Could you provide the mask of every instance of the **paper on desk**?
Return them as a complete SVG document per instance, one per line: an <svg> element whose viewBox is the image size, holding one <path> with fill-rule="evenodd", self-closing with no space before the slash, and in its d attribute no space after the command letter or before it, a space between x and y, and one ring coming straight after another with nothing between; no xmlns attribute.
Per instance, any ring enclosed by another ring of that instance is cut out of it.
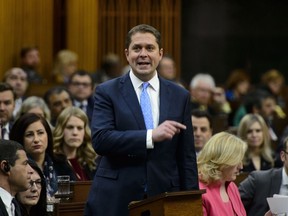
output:
<svg viewBox="0 0 288 216"><path fill-rule="evenodd" d="M271 211L274 214L284 213L288 213L288 196L278 195L279 194L274 194L273 197L268 197L267 200L268 203Z"/></svg>

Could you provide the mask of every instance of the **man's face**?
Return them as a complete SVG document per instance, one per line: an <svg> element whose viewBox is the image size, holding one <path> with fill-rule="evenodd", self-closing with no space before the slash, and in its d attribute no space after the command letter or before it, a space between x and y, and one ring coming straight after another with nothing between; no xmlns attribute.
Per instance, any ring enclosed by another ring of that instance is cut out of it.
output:
<svg viewBox="0 0 288 216"><path fill-rule="evenodd" d="M193 89L191 90L191 94L196 101L201 105L208 105L209 101L210 102L212 94L212 90L209 84L205 83L200 81L197 86Z"/></svg>
<svg viewBox="0 0 288 216"><path fill-rule="evenodd" d="M30 50L22 60L24 65L34 68L38 66L40 63L40 58L39 51L36 49L32 49L34 50Z"/></svg>
<svg viewBox="0 0 288 216"><path fill-rule="evenodd" d="M160 66L159 71L158 71L161 76L169 80L172 80L176 78L176 72L174 62L172 59L166 57L166 59L164 56L160 62Z"/></svg>
<svg viewBox="0 0 288 216"><path fill-rule="evenodd" d="M154 35L150 33L141 33L139 32L134 34L131 38L131 42L128 49L125 49L126 58L130 65L136 77L143 81L147 81L151 79L156 73L156 69L161 59L163 54L163 50L159 48Z"/></svg>
<svg viewBox="0 0 288 216"><path fill-rule="evenodd" d="M210 125L208 119L205 117L198 118L194 116L192 116L192 121L194 136L194 142L195 148L197 152L201 151L204 146L209 139L211 138L212 134L212 130L210 127Z"/></svg>
<svg viewBox="0 0 288 216"><path fill-rule="evenodd" d="M11 120L11 119L13 115L13 111L15 107L15 102L13 94L13 92L9 90L2 92L0 92L0 120L2 125L4 125Z"/></svg>
<svg viewBox="0 0 288 216"><path fill-rule="evenodd" d="M28 159L24 150L18 150L17 152L18 158L15 162L15 166L10 165L10 169L8 173L9 175L9 179L8 177L10 187L11 189L11 194L14 195L18 192L24 191L28 189L30 187L31 175L33 171L31 167L28 163Z"/></svg>
<svg viewBox="0 0 288 216"><path fill-rule="evenodd" d="M72 79L70 84L69 85L68 89L74 98L76 98L76 100L82 101L87 99L92 95L93 89L92 83L90 77L85 75L86 76L75 75Z"/></svg>
<svg viewBox="0 0 288 216"><path fill-rule="evenodd" d="M10 84L14 90L17 96L18 97L22 97L25 93L27 89L28 86L27 75L21 68L13 68L10 73L7 77L6 79L6 83Z"/></svg>
<svg viewBox="0 0 288 216"><path fill-rule="evenodd" d="M275 112L276 105L276 101L272 98L267 98L263 100L262 103L261 115L265 118L269 118L269 117L273 116L274 110Z"/></svg>
<svg viewBox="0 0 288 216"><path fill-rule="evenodd" d="M50 95L49 100L49 107L51 111L51 115L52 115L54 119L58 117L61 112L61 111L70 106L72 106L72 102L70 97L68 93L65 91L60 92L62 93L57 94L55 93Z"/></svg>

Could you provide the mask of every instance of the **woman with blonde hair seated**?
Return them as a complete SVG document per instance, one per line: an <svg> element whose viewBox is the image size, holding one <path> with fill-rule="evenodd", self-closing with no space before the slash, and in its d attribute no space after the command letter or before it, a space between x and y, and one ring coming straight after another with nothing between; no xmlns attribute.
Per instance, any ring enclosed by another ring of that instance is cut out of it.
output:
<svg viewBox="0 0 288 216"><path fill-rule="evenodd" d="M89 127L89 123L87 115L79 108L75 107L69 107L64 109L58 117L57 120L53 135L54 139L54 151L56 155L65 155L70 166L70 170L66 170L67 174L70 175L71 179L77 181L92 180L94 172L96 168L96 154L92 146L91 136L91 132Z"/></svg>
<svg viewBox="0 0 288 216"><path fill-rule="evenodd" d="M242 160L246 150L246 143L237 137L231 134L224 132L213 135L205 145L198 157L199 187L201 189L206 189L206 193L202 195L203 215L215 216L232 215L242 216L246 214L245 209L242 203L238 189L234 181L242 168Z"/></svg>
<svg viewBox="0 0 288 216"><path fill-rule="evenodd" d="M256 170L266 170L272 168L274 165L274 161L271 148L271 141L268 128L266 123L262 117L258 114L246 114L241 120L238 129L238 137L247 142L248 146L248 150L244 156L243 165L243 171L250 172Z"/></svg>
<svg viewBox="0 0 288 216"><path fill-rule="evenodd" d="M54 81L60 84L67 84L72 73L73 74L78 68L78 55L74 52L70 50L60 50L57 54L54 67L53 69Z"/></svg>

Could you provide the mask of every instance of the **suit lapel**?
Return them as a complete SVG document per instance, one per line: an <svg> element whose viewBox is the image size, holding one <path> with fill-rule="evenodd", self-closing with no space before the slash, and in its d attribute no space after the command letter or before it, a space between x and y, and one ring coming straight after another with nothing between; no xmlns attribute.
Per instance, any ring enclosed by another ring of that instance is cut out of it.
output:
<svg viewBox="0 0 288 216"><path fill-rule="evenodd" d="M273 196L274 194L278 194L280 190L282 179L282 169L278 169L274 174L274 176L270 179L272 179L270 189L271 187L270 192L270 196Z"/></svg>
<svg viewBox="0 0 288 216"><path fill-rule="evenodd" d="M169 86L169 83L164 80L160 77L159 76L160 88L160 96L159 101L160 99L159 119L159 124L160 124L167 119L171 100L170 101L171 94Z"/></svg>
<svg viewBox="0 0 288 216"><path fill-rule="evenodd" d="M131 111L135 118L141 130L146 128L140 105L135 91L129 76L129 72L127 75L123 76L121 80L120 81L120 86L119 88L127 105L127 106Z"/></svg>

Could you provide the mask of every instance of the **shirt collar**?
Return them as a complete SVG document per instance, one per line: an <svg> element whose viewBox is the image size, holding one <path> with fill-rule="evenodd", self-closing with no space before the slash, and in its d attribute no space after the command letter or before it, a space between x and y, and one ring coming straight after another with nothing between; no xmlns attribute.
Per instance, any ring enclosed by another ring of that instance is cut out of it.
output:
<svg viewBox="0 0 288 216"><path fill-rule="evenodd" d="M288 185L288 177L285 171L284 166L282 169L282 185Z"/></svg>
<svg viewBox="0 0 288 216"><path fill-rule="evenodd" d="M75 106L79 107L80 105L87 106L88 105L88 101L87 100L83 100L82 102L75 100L74 101Z"/></svg>
<svg viewBox="0 0 288 216"><path fill-rule="evenodd" d="M13 198L9 192L4 189L0 187L0 192L1 198L5 206L7 206L9 208L11 204Z"/></svg>
<svg viewBox="0 0 288 216"><path fill-rule="evenodd" d="M142 84L144 82L137 77L135 75L132 71L132 68L129 73L130 78L133 85L135 89L141 88L142 90ZM159 82L158 73L156 72L154 76L148 81L153 90L158 91L159 91Z"/></svg>

